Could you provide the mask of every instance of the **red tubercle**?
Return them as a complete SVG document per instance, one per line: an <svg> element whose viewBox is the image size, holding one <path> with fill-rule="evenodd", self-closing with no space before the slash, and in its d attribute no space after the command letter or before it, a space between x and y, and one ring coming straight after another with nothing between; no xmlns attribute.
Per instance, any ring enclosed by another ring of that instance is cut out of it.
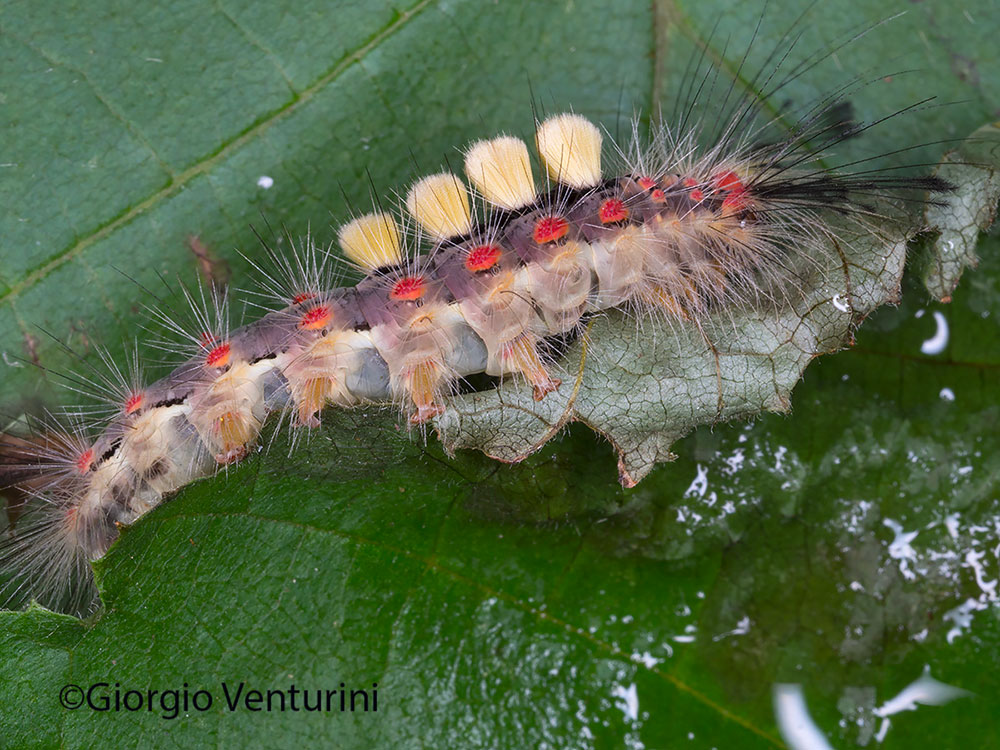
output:
<svg viewBox="0 0 1000 750"><path fill-rule="evenodd" d="M649 199L655 203L667 203L667 194L663 192L663 189L658 182L651 177L636 177L635 180L642 189L649 193ZM670 182L669 177L667 182Z"/></svg>
<svg viewBox="0 0 1000 750"><path fill-rule="evenodd" d="M199 337L199 343L202 348L207 349L213 345L217 338L213 333L209 332L202 332Z"/></svg>
<svg viewBox="0 0 1000 750"><path fill-rule="evenodd" d="M332 319L332 312L329 305L317 305L312 307L303 314L299 322L299 327L305 330L317 330L323 328L329 324Z"/></svg>
<svg viewBox="0 0 1000 750"><path fill-rule="evenodd" d="M135 393L129 396L126 400L123 406L125 414L129 415L132 414L141 408L144 398L143 394L141 393Z"/></svg>
<svg viewBox="0 0 1000 750"><path fill-rule="evenodd" d="M487 270L493 267L499 261L501 254L501 249L494 245L480 245L469 250L465 262L466 268L473 273Z"/></svg>
<svg viewBox="0 0 1000 750"><path fill-rule="evenodd" d="M655 203L666 203L666 196L664 190L658 186L658 182L652 178L648 177L640 177L636 179L638 185L644 190L648 191L650 199Z"/></svg>
<svg viewBox="0 0 1000 750"><path fill-rule="evenodd" d="M211 349L206 356L205 362L207 366L219 368L226 366L228 363L231 351L230 344L227 342Z"/></svg>
<svg viewBox="0 0 1000 750"><path fill-rule="evenodd" d="M599 217L602 224L617 223L626 220L629 215L629 211L622 200L617 198L612 198L604 201L601 205L599 211Z"/></svg>
<svg viewBox="0 0 1000 750"><path fill-rule="evenodd" d="M297 305L307 300L315 298L316 294L309 292L303 292L295 295L292 299L292 303Z"/></svg>
<svg viewBox="0 0 1000 750"><path fill-rule="evenodd" d="M697 203L701 203L705 200L706 196L705 192L702 188L702 183L693 178L684 178L681 182L682 186L689 189L689 196L691 200Z"/></svg>
<svg viewBox="0 0 1000 750"><path fill-rule="evenodd" d="M408 276L397 281L393 286L390 292L390 298L395 300L408 301L413 301L422 297L425 292L425 283L422 277L418 276Z"/></svg>
<svg viewBox="0 0 1000 750"><path fill-rule="evenodd" d="M742 190L744 186L742 182L736 173L730 170L716 175L712 179L713 185L718 189L727 191Z"/></svg>
<svg viewBox="0 0 1000 750"><path fill-rule="evenodd" d="M713 184L720 190L726 193L722 206L723 210L731 212L744 210L748 204L748 190L737 174L732 170L713 176Z"/></svg>
<svg viewBox="0 0 1000 750"><path fill-rule="evenodd" d="M748 198L747 191L742 187L731 191L723 201L722 205L724 210L733 211L740 211L744 209L748 206Z"/></svg>
<svg viewBox="0 0 1000 750"><path fill-rule="evenodd" d="M82 474L87 473L90 469L94 460L94 453L93 449L88 449L79 455L76 461L76 469Z"/></svg>
<svg viewBox="0 0 1000 750"><path fill-rule="evenodd" d="M533 233L533 238L536 243L541 244L549 243L557 241L562 238L568 233L569 227L568 221L564 218L559 216L554 215L541 218L536 223Z"/></svg>

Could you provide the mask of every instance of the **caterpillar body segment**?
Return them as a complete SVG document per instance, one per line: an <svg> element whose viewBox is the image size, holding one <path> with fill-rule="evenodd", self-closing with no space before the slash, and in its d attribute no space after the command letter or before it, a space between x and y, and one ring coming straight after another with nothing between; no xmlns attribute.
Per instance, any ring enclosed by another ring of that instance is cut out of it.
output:
<svg viewBox="0 0 1000 750"><path fill-rule="evenodd" d="M121 525L131 523L176 490L248 455L270 414L288 413L294 426L316 427L325 408L391 401L400 405L411 425L423 425L441 414L461 378L478 373L520 379L540 401L562 386L548 352L551 338L578 330L588 314L615 308L663 317L673 325L697 324L716 312L794 297L800 268L815 264L833 230L822 220L825 209L865 215L850 199L853 193L889 195L901 187L922 191L945 189L931 177L908 182L807 170L800 155L808 128L781 144L710 149L699 158L693 145L663 130L644 151L636 144L617 151L636 155L615 175L602 172L602 135L596 126L576 114L555 115L539 125L535 140L547 185L539 191L525 143L507 135L470 145L463 168L474 192L448 171L415 182L403 203L420 242L409 242L393 216L381 211L355 218L338 231L343 255L367 276L354 287L335 287L323 252L309 242L294 257L278 261L280 278L264 284L262 295L281 304L256 321L230 331L225 296L185 293L194 319L187 327L159 311L156 317L183 338L184 364L149 386L134 382L99 391L111 416L96 434L42 424L31 441L0 440L0 484L19 487L36 509L34 519L14 525L1 554L21 571L6 586L4 599L28 590L49 606L63 607L69 587L89 575L88 561L104 555ZM791 153L797 171L784 166Z"/></svg>

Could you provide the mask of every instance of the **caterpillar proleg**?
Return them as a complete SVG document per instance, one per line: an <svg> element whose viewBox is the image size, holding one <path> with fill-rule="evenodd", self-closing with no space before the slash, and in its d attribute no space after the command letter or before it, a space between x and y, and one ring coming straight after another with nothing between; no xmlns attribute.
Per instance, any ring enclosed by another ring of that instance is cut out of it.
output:
<svg viewBox="0 0 1000 750"><path fill-rule="evenodd" d="M409 429L432 427L466 377L484 374L528 390L539 404L572 383L553 356L560 340L584 336L587 321L614 310L633 316L656 335L700 331L709 320L743 310L778 310L797 301L813 267L827 262L843 238L838 221L876 233L882 225L904 220L906 203L919 205L950 186L936 177L874 172L863 163L840 171L826 166L837 145L875 125L845 120L843 103L857 80L823 98L769 116L717 75L696 72L676 119L653 112L649 129L638 117L624 138L572 111L538 116L532 143L503 133L459 145L463 168L435 172L402 189L399 211L377 205L338 228L339 253L308 238L270 267L261 262L266 312L248 324L235 325L229 293L200 287L184 291L187 316L159 306L152 317L175 336L155 344L182 361L161 378L144 381L134 362L70 376L70 382L102 401L97 410L70 409L68 426L55 417L34 421L28 434L4 438L2 480L20 493L4 555L15 571L2 598L33 596L45 605L86 610L88 563L104 554L124 524L132 524L183 486L240 461L254 448L267 421L282 414L296 431L316 428L325 410L388 402L397 404ZM761 71L736 71L773 98L803 68L781 69L790 36ZM355 286L337 286L331 269L337 254L365 276ZM704 97L718 105L715 120L697 113Z"/></svg>

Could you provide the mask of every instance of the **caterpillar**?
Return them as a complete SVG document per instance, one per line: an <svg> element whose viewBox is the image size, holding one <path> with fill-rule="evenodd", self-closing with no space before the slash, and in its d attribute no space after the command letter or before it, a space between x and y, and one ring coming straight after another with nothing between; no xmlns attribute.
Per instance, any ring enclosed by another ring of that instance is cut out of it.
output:
<svg viewBox="0 0 1000 750"><path fill-rule="evenodd" d="M135 355L122 366L106 356L104 368L70 377L75 388L97 398L98 407L30 420L28 436L3 436L3 483L16 488L22 497L7 513L14 522L3 551L5 566L13 570L0 599L30 596L49 607L85 610L92 605L89 562L103 556L124 525L133 523L183 486L245 459L273 415L302 431L319 426L325 409L393 402L411 430L431 427L466 378L480 373L527 387L537 403L570 385L555 356L565 341L587 336L587 322L612 310L630 316L659 336L702 330L709 321L742 310L780 310L795 302L813 269L829 263L836 244L847 241L837 222L846 221L871 232L894 217L894 200L922 204L928 195L950 189L941 178L830 170L822 161L833 146L871 126L847 120L840 92L805 106L783 138L770 138L774 118L760 124L755 103L723 91L725 118L697 124L686 109L676 126L657 122L646 136L638 119L625 139L614 140L597 125L572 111L539 118L534 137L537 165L526 142L504 134L463 147L463 177L449 170L425 176L407 189L399 213L376 206L340 227L337 237L344 261L309 237L285 255L273 249L258 267L267 312L248 325L232 326L229 292L215 287L184 288L186 313L154 306L151 316L175 336L152 343L184 360L160 380L143 383ZM337 286L338 265L345 262L364 275L356 286Z"/></svg>

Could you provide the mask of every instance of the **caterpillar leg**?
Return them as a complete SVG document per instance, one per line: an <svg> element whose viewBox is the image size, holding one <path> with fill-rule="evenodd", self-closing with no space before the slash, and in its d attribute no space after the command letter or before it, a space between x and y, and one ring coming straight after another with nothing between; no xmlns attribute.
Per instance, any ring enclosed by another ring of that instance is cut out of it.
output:
<svg viewBox="0 0 1000 750"><path fill-rule="evenodd" d="M336 330L331 330L305 346L302 352L294 355L283 369L281 375L287 382L293 410L295 424L310 427L320 426L319 414L328 404L349 405L358 402L348 388L351 372L359 375L368 373L366 363L374 352L371 340L365 333Z"/></svg>
<svg viewBox="0 0 1000 750"><path fill-rule="evenodd" d="M440 393L446 378L444 368L434 361L428 360L408 367L404 373L403 378L404 386L410 397L415 410L410 416L409 421L412 425L422 424L444 412L444 407L440 402Z"/></svg>
<svg viewBox="0 0 1000 750"><path fill-rule="evenodd" d="M314 427L321 426L317 415L328 402L332 400L336 391L335 381L332 377L322 376L307 379L297 385L292 394L296 409L297 423L303 426Z"/></svg>
<svg viewBox="0 0 1000 750"><path fill-rule="evenodd" d="M671 317L676 319L686 321L691 319L684 305L676 296L672 294L662 285L656 285L643 292L642 297L643 302L652 307L663 310Z"/></svg>
<svg viewBox="0 0 1000 750"><path fill-rule="evenodd" d="M204 390L192 396L192 407L189 418L218 464L225 465L238 461L247 455L250 446L259 434L266 411L258 374L270 366L266 361L255 365L240 364L224 374L216 381L204 386Z"/></svg>
<svg viewBox="0 0 1000 750"><path fill-rule="evenodd" d="M215 426L218 437L219 452L215 454L216 462L223 465L235 462L246 456L251 442L255 439L260 427L254 418L238 411L230 411L222 414L217 418Z"/></svg>
<svg viewBox="0 0 1000 750"><path fill-rule="evenodd" d="M523 334L502 345L501 356L506 370L519 372L525 376L533 388L533 396L535 401L541 401L548 394L558 389L562 380L551 377L540 356L534 338L527 334Z"/></svg>

